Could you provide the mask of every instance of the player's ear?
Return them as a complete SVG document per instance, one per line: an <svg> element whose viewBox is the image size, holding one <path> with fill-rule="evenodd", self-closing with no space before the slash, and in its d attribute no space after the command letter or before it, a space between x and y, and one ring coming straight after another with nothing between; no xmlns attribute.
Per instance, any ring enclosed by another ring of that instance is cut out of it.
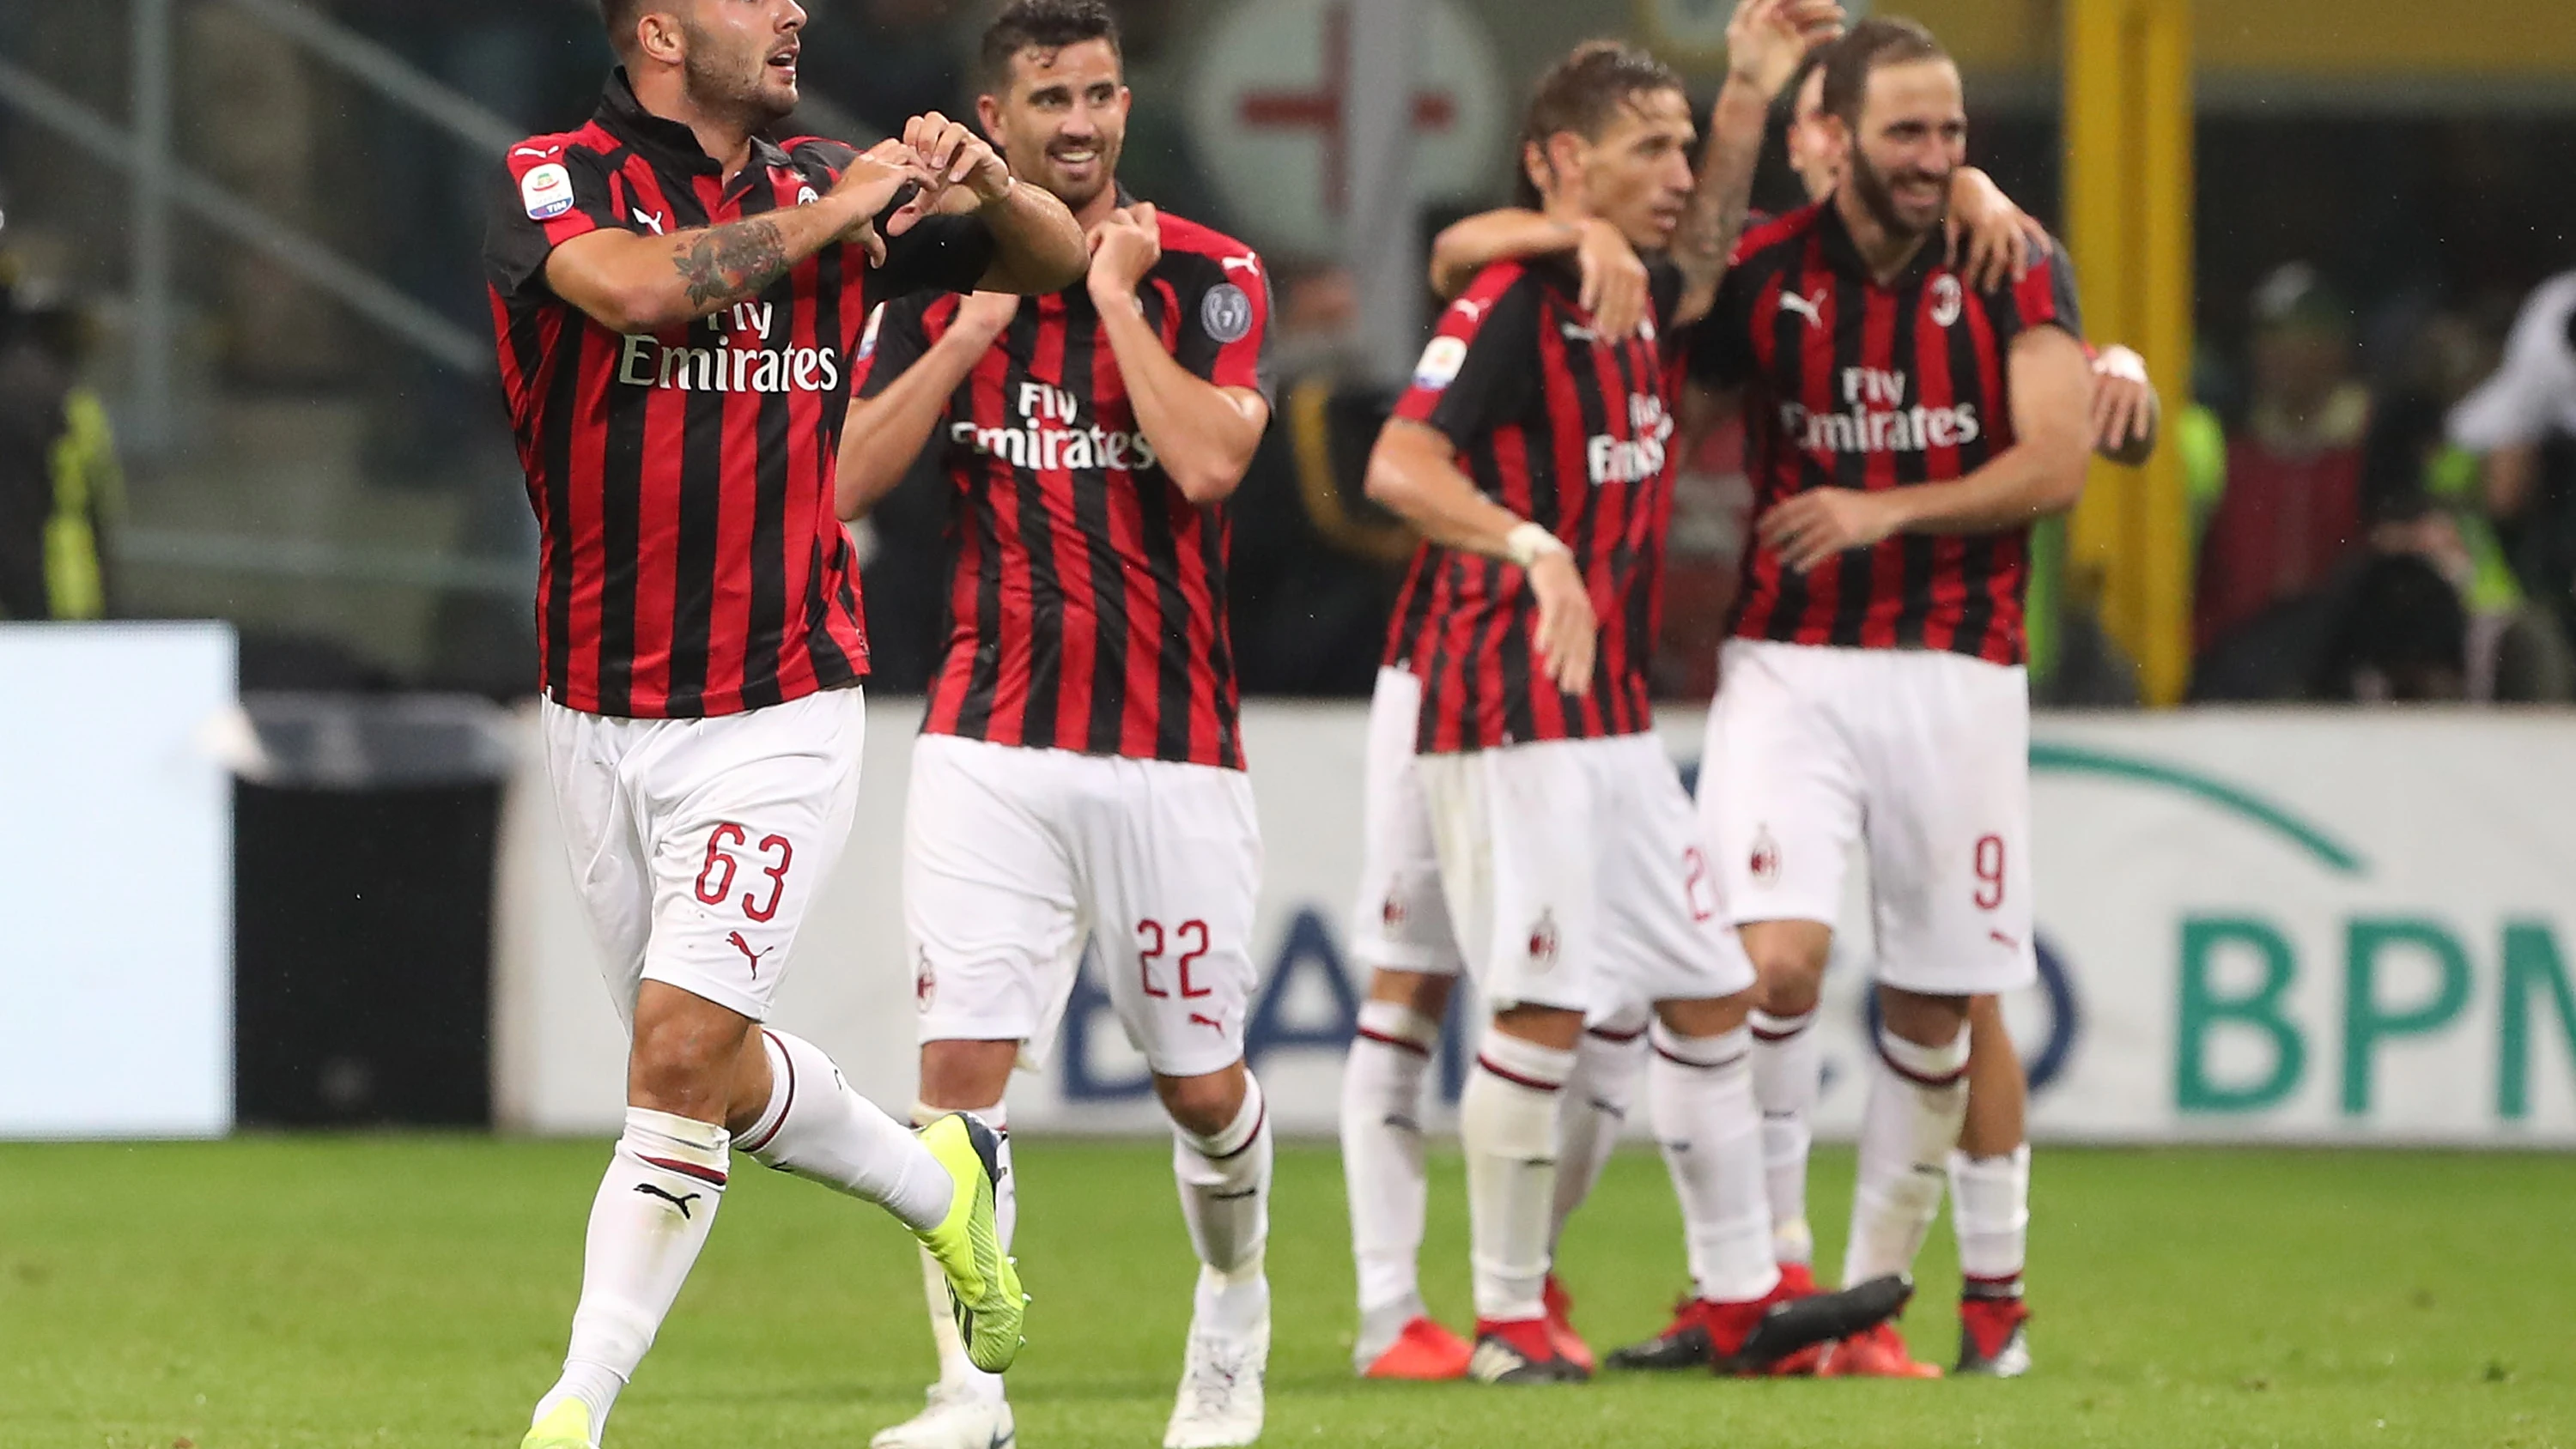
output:
<svg viewBox="0 0 2576 1449"><path fill-rule="evenodd" d="M1579 190L1590 146L1584 138L1574 132L1558 132L1548 137L1545 142L1546 178L1540 183L1543 194L1569 187Z"/></svg>
<svg viewBox="0 0 2576 1449"><path fill-rule="evenodd" d="M1000 98L986 92L978 95L976 102L977 114L981 128L996 151L1008 152L1007 130Z"/></svg>
<svg viewBox="0 0 2576 1449"><path fill-rule="evenodd" d="M676 15L666 10L650 10L638 18L636 57L670 65L682 64L685 59L685 45L682 28Z"/></svg>

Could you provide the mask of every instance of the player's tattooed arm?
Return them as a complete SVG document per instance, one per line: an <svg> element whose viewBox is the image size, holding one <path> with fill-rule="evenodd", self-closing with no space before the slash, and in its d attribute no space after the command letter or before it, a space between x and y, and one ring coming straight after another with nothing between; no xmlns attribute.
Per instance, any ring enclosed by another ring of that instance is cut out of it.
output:
<svg viewBox="0 0 2576 1449"><path fill-rule="evenodd" d="M1740 0L1728 28L1729 73L1714 108L1693 198L1674 242L1674 258L1686 280L1677 320L1693 322L1709 311L1750 212L1751 189L1770 108L1810 50L1837 37L1843 30L1843 13L1835 0Z"/></svg>
<svg viewBox="0 0 2576 1449"><path fill-rule="evenodd" d="M1581 277L1580 301L1602 330L1615 337L1635 333L1651 306L1651 280L1647 266L1619 228L1601 219L1562 220L1524 209L1501 209L1462 219L1442 231L1433 243L1430 281L1438 297L1453 301L1485 267L1501 262L1573 254Z"/></svg>
<svg viewBox="0 0 2576 1449"><path fill-rule="evenodd" d="M884 147L853 159L831 192L814 202L738 222L668 234L604 228L562 243L547 258L545 278L556 294L608 329L629 335L680 326L762 293L791 269L830 245L843 241L883 255L875 220L907 185L935 198L939 181L901 147ZM918 212L909 207L888 224L899 232Z"/></svg>
<svg viewBox="0 0 2576 1449"><path fill-rule="evenodd" d="M775 222L762 217L707 230L686 238L672 262L687 286L687 299L693 309L703 312L760 295L789 270L791 265L784 238Z"/></svg>

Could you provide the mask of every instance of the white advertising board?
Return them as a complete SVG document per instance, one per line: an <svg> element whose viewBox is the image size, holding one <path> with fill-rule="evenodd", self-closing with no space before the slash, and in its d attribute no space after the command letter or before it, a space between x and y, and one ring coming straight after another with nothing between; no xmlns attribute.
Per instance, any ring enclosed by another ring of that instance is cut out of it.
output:
<svg viewBox="0 0 2576 1449"><path fill-rule="evenodd" d="M2034 1076L2033 1131L2047 1140L2398 1142L2576 1145L2576 721L2539 715L2284 712L2041 719L2034 749L2036 866L2045 984L2008 1008ZM1356 865L1364 712L1355 706L1253 705L1245 729L1268 853L1257 950L1266 978L1250 1022L1251 1051L1284 1129L1329 1134L1360 987L1344 951ZM497 1100L511 1125L542 1131L611 1131L617 1122L623 1051L572 900L540 768L515 790L504 860ZM904 766L919 705L903 700L875 705L859 823L826 904L799 944L779 1018L831 1050L861 1089L899 1111L912 1092L912 991L897 893ZM1160 1122L1140 1068L1098 991L1079 992L1047 1072L1016 1079L1010 1102L1015 1128L1150 1131ZM1868 950L1865 926L1847 933L1827 998L1825 1131L1856 1125ZM1663 727L1684 770L1697 749L1699 716L1675 711ZM1453 1041L1442 1072L1453 1091L1459 1065Z"/></svg>
<svg viewBox="0 0 2576 1449"><path fill-rule="evenodd" d="M228 625L0 625L0 671L9 703L0 712L0 917L9 923L0 951L0 1138L193 1137L224 1134L232 1122L232 807L220 739L237 712L236 642Z"/></svg>

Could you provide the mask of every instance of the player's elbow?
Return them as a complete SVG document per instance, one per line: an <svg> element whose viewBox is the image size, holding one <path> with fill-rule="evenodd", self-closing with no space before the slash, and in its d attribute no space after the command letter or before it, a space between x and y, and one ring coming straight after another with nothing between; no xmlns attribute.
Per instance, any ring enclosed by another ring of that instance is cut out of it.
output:
<svg viewBox="0 0 2576 1449"><path fill-rule="evenodd" d="M1397 446L1382 440L1372 452L1365 477L1364 490L1369 500L1408 520L1413 518L1420 494L1413 468Z"/></svg>
<svg viewBox="0 0 2576 1449"><path fill-rule="evenodd" d="M2042 451L2040 484L2036 499L2038 517L2057 518L2073 511L2082 498L2087 477L2090 453L2080 438L2070 439L2051 439Z"/></svg>
<svg viewBox="0 0 2576 1449"><path fill-rule="evenodd" d="M685 325L695 319L683 299L666 289L642 282L611 282L600 287L584 310L604 327L623 335L647 334Z"/></svg>
<svg viewBox="0 0 2576 1449"><path fill-rule="evenodd" d="M1243 467L1217 463L1175 466L1170 472L1171 481L1192 506L1200 508L1213 507L1227 502L1239 489L1246 471Z"/></svg>

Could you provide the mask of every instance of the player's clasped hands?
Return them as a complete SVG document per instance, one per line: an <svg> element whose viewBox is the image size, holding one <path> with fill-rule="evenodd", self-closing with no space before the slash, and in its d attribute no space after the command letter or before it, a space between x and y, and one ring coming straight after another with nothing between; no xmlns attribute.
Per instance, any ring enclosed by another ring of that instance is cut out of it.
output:
<svg viewBox="0 0 2576 1449"><path fill-rule="evenodd" d="M842 239L865 249L874 265L884 263L887 237L904 234L934 205L941 186L939 179L907 145L891 138L858 155L843 173L833 192L834 198L851 200L859 217ZM879 228L878 219L909 187L913 194Z"/></svg>
<svg viewBox="0 0 2576 1449"><path fill-rule="evenodd" d="M1528 568L1528 579L1538 604L1536 646L1541 666L1560 691L1569 694L1585 694L1592 684L1597 647L1598 623L1588 587L1570 553L1552 552L1540 555Z"/></svg>
<svg viewBox="0 0 2576 1449"><path fill-rule="evenodd" d="M1131 298L1159 260L1162 254L1158 215L1150 203L1116 209L1108 220L1093 230L1088 239L1092 255L1089 284L1096 302L1115 297Z"/></svg>
<svg viewBox="0 0 2576 1449"><path fill-rule="evenodd" d="M933 110L908 121L902 140L940 180L940 190L961 184L969 188L980 200L995 200L1012 186L1012 174L1006 161L988 143L967 126Z"/></svg>

